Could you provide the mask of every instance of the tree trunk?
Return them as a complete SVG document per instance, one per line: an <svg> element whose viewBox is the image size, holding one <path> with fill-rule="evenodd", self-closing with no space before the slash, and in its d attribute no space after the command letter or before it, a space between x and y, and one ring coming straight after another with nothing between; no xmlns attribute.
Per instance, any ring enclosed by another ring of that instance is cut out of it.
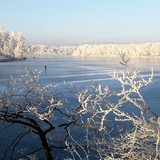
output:
<svg viewBox="0 0 160 160"><path fill-rule="evenodd" d="M46 160L53 160L53 158L51 154L51 151L48 145L48 143L46 139L46 136L42 133L39 134L43 148L45 156L46 156Z"/></svg>

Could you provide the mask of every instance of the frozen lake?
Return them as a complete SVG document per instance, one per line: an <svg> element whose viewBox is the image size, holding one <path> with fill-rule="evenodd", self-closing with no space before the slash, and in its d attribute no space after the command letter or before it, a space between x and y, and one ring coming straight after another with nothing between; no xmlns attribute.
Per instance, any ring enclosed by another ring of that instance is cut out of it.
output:
<svg viewBox="0 0 160 160"><path fill-rule="evenodd" d="M64 81L69 82L80 83L84 83L88 81L101 81L106 79L108 71L109 72L121 70L122 70L122 66L119 64L119 60L114 58L97 58L99 59L93 58L79 58L67 56L68 57L64 56L60 57L56 57L43 59L42 58L36 59L28 59L24 61L0 63L0 86L2 86L7 82L11 75L15 78L20 78L23 73L24 75L24 69L25 67L29 67L33 69L36 69L41 72L40 77L40 81L43 83L60 83ZM154 70L154 71L156 75L160 73L160 59L133 59L131 63L133 64L133 67L137 67L141 69L144 73L144 74L148 74L153 66ZM47 70L45 74L45 65L47 66Z"/></svg>
<svg viewBox="0 0 160 160"><path fill-rule="evenodd" d="M20 78L23 73L24 75L24 68L29 67L33 69L36 69L41 72L40 77L40 83L46 84L50 83L57 84L63 84L65 80L65 82L69 83L71 82L79 87L85 87L89 85L93 82L101 83L109 85L113 85L113 82L107 74L108 72L119 71L123 69L119 62L119 59L114 58L81 58L66 56L62 56L60 57L44 58L32 59L28 59L24 61L12 62L0 63L0 88L3 89L7 85L8 79L12 76L15 78ZM140 59L131 59L131 63L133 64L133 67L137 67L141 70L143 75L148 75L153 67L154 71L154 76L153 83L151 84L143 90L146 99L149 104L153 105L153 108L160 112L159 105L160 107L160 102L159 98L160 92L160 58L142 58ZM47 66L47 70L45 73L45 64Z"/></svg>
<svg viewBox="0 0 160 160"><path fill-rule="evenodd" d="M92 82L103 83L111 86L113 82L107 74L109 72L118 71L122 70L122 66L119 63L119 59L107 58L81 58L66 56L59 57L46 58L32 59L28 59L24 61L12 62L0 63L0 89L4 88L7 84L9 78L12 76L15 78L20 78L23 73L24 75L24 68L29 67L33 69L36 69L41 72L40 77L40 83L46 84L50 83L57 84L63 84L65 80L65 82L71 82L80 87L89 86ZM154 76L153 83L144 89L144 93L146 96L147 101L151 101L158 104L153 105L157 108L159 106L160 84L160 58L142 58L140 59L131 59L131 63L133 64L133 67L137 67L141 70L143 75L148 75L153 67L154 71ZM45 74L45 64L47 66L47 70Z"/></svg>
<svg viewBox="0 0 160 160"><path fill-rule="evenodd" d="M66 56L62 56L60 57L55 57L43 59L42 58L36 59L28 59L24 61L0 63L0 89L4 88L7 84L9 78L12 76L15 78L20 78L23 73L24 75L24 68L27 67L41 71L40 78L40 83L46 84L51 83L56 84L63 85L64 81L67 82L71 82L79 87L85 87L89 85L93 82L101 83L109 85L113 85L113 82L107 74L109 72L118 71L122 70L122 66L119 63L119 59L107 58L81 58ZM142 58L140 59L131 59L131 63L133 64L133 67L137 67L141 70L143 75L148 75L153 67L154 71L154 76L153 83L147 87L143 89L143 93L147 101L156 111L160 113L160 97L159 99L160 91L160 58ZM47 66L47 70L45 73L45 64Z"/></svg>
<svg viewBox="0 0 160 160"><path fill-rule="evenodd" d="M52 57L54 58L42 59L28 59L25 61L14 62L0 63L0 85L1 85L9 79L11 75L15 78L19 78L22 74L25 66L31 68L36 69L41 72L40 78L41 82L46 83L50 82L53 83L60 83L64 81L71 82L81 82L81 83L92 79L100 79L106 77L106 72L114 70L112 69L117 69L121 66L113 61L109 60L105 60L99 59L100 60L90 59L83 59L71 57ZM45 70L44 66L47 65L47 70L45 74Z"/></svg>
<svg viewBox="0 0 160 160"><path fill-rule="evenodd" d="M88 59L82 58L70 57L66 57L57 57L42 59L28 59L24 61L14 62L0 63L0 85L1 91L6 86L8 81L11 76L15 78L20 78L23 73L24 75L24 68L27 67L41 71L40 78L40 83L45 84L52 83L57 84L63 88L64 82L69 83L73 83L75 86L80 88L85 87L90 87L93 82L100 83L103 85L107 85L111 87L116 87L116 82L107 75L108 72L112 72L114 71L118 72L124 69L119 63L119 59L107 58L96 59L92 58L86 58ZM142 90L144 97L148 104L152 109L155 112L160 116L160 97L159 99L160 91L160 59L144 58L146 59L132 59L133 67L138 67L142 71L142 75L147 76L150 74L151 68L155 69L154 70L154 77L153 82ZM5 138L3 137L4 136L0 137L1 144L9 143L8 142L9 137ZM48 67L45 73L45 65ZM2 151L3 144L0 148ZM11 134L10 138L13 136ZM134 110L130 110L131 112Z"/></svg>

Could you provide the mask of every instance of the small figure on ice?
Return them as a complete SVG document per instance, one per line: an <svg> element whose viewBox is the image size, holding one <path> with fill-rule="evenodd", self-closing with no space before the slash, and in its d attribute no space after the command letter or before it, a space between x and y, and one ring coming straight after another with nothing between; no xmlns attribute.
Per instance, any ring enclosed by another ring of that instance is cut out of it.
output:
<svg viewBox="0 0 160 160"><path fill-rule="evenodd" d="M45 74L47 71L47 66L45 64Z"/></svg>

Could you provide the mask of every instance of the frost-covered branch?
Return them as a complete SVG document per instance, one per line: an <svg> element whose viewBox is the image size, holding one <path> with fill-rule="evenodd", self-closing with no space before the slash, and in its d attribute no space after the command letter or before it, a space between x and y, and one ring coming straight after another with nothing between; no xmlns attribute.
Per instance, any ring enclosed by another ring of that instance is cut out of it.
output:
<svg viewBox="0 0 160 160"><path fill-rule="evenodd" d="M59 156L65 159L107 159L111 160L130 159L160 159L160 130L159 115L153 112L143 96L142 89L152 82L153 76L153 72L152 70L150 76L146 77L141 74L140 70L131 68L129 61L123 53L121 63L124 68L122 72L112 73L108 74L117 82L116 87L111 87L104 84L94 84L90 87L84 88L77 92L75 88L70 86L73 96L63 101L61 94L57 94L58 89L56 85L48 85L44 86L39 83L39 73L37 70L33 71L27 68L25 70L25 74L21 79L17 80L11 78L9 85L4 91L0 93L0 122L5 122L2 129L0 131L4 132L9 128L15 126L20 126L20 131L25 131L40 141L40 146L31 150L23 152L22 155L16 155L15 150L12 152L6 151L5 156L10 153L10 157L24 157L32 156L36 159L35 155L43 151L44 157L49 160L55 159L54 153L58 150L64 151ZM19 138L17 143L11 143L12 147L16 149L21 138ZM76 102L73 104L69 103L70 98ZM28 153L34 154L29 156ZM68 152L70 153L68 157Z"/></svg>

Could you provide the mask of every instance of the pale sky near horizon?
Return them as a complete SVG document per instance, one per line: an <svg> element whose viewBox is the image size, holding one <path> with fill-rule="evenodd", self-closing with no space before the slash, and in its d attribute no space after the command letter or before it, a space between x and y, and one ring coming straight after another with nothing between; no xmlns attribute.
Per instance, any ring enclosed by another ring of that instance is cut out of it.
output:
<svg viewBox="0 0 160 160"><path fill-rule="evenodd" d="M86 43L135 43L156 42L160 42L160 0L0 0L0 26L2 26L9 32L13 30L17 32L22 32L26 39L27 43L32 44L60 45L72 45Z"/></svg>

